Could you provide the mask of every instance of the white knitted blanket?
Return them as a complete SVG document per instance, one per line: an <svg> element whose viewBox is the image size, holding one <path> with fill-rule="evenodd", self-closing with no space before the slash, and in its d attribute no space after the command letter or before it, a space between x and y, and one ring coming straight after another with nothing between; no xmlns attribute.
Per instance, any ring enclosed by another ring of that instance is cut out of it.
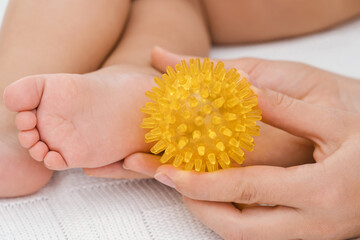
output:
<svg viewBox="0 0 360 240"><path fill-rule="evenodd" d="M162 185L153 180L118 180L98 179L84 176L80 170L70 170L57 173L46 187L39 192L31 196L19 198L0 200L0 239L109 239L220 239L211 230L205 227L190 214L182 203L181 197L177 192Z"/></svg>
<svg viewBox="0 0 360 240"><path fill-rule="evenodd" d="M118 180L93 178L84 176L80 170L70 170L56 173L49 184L39 192L31 196L9 199L0 199L0 240L15 239L121 239L139 239L143 240L152 239L221 239L217 235L194 218L182 203L181 196L175 191L153 180ZM343 74L360 78L360 19L328 31L299 38L268 43L231 47L215 47L212 52L212 56L217 58L254 57L300 61ZM0 9L3 4L3 0L1 0Z"/></svg>

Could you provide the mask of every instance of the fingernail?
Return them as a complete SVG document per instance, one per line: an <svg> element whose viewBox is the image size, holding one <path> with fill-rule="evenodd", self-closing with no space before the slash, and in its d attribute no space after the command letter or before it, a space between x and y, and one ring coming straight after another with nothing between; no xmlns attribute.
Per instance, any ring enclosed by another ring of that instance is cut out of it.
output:
<svg viewBox="0 0 360 240"><path fill-rule="evenodd" d="M155 174L154 178L158 181L172 188L175 188L175 184L174 183L169 177L164 174L160 172L159 172Z"/></svg>
<svg viewBox="0 0 360 240"><path fill-rule="evenodd" d="M123 169L127 170L131 170L125 165L124 161L122 165Z"/></svg>

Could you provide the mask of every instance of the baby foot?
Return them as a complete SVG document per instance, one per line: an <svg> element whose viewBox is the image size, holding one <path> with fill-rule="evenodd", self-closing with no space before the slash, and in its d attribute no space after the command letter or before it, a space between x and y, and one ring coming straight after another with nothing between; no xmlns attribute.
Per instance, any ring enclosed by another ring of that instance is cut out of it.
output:
<svg viewBox="0 0 360 240"><path fill-rule="evenodd" d="M7 108L12 111L18 112L16 118L16 125L19 130L19 141L22 146L29 149L30 154L36 161L43 161L48 168L56 170L78 167L84 167L91 168L103 166L120 160L132 153L149 149L143 140L144 132L139 126L143 115L139 110L147 100L144 92L152 87L154 70L150 74L141 73L137 70L129 70L129 67L114 66L87 75L61 74L30 76L13 83L5 89L4 98Z"/></svg>
<svg viewBox="0 0 360 240"><path fill-rule="evenodd" d="M14 115L7 110L6 110L4 105L0 104L0 179L0 198L5 197L14 197L31 194L39 190L48 182L52 175L52 171L46 168L40 163L34 162L26 150L21 147L16 138L17 132L14 122Z"/></svg>

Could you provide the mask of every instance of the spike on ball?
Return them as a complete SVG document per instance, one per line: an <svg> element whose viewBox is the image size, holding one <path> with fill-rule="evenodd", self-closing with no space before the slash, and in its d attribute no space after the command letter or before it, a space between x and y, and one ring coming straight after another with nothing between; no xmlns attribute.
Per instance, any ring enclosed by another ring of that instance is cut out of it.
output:
<svg viewBox="0 0 360 240"><path fill-rule="evenodd" d="M151 149L151 153L158 154L162 152L161 163L172 163L175 167L179 167L187 170L206 171L210 172L231 167L233 163L242 164L245 158L243 149L252 152L254 148L253 136L260 135L260 128L255 121L261 120L261 111L257 106L257 97L250 88L251 84L247 80L244 73L240 73L234 68L227 71L221 61L215 65L206 57L201 65L200 59L190 59L189 66L184 60L175 66L175 71L172 67L167 67L167 73L163 74L162 79L154 78L158 87L154 87L151 92L145 93L152 101L145 104L141 111L149 116L143 119L141 127L151 129L145 136L145 142L156 142Z"/></svg>

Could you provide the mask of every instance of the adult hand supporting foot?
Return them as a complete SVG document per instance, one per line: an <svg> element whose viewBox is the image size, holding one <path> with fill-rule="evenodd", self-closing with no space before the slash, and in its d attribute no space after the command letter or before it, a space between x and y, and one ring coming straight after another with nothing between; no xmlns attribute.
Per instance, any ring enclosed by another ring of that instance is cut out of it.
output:
<svg viewBox="0 0 360 240"><path fill-rule="evenodd" d="M310 140L315 146L314 156L316 163L287 168L259 166L223 170L213 173L198 173L179 170L169 165L161 166L155 172L158 156L138 153L128 157L125 162L130 169L155 177L160 181L176 189L184 195L185 204L200 220L226 239L248 238L253 239L343 239L359 235L360 221L358 199L360 199L360 182L358 176L360 169L358 162L360 134L360 116L359 111L360 101L355 98L358 97L359 83L343 77L328 73L326 78L325 72L316 69L314 77L327 79L316 84L312 91L303 93L300 85L307 86L307 78L300 78L298 83L283 81L277 90L292 94L286 91L286 82L301 95L300 100L269 90L259 90L259 106L263 110L264 122L300 137ZM277 205L274 207L249 207L240 211L229 202L248 204L255 203ZM258 81L258 87L265 83ZM308 73L304 76L312 76Z"/></svg>
<svg viewBox="0 0 360 240"><path fill-rule="evenodd" d="M354 237L360 234L360 208L358 203L360 198L360 180L358 176L360 169L359 159L360 125L360 114L309 104L270 90L259 90L259 105L263 112L264 121L271 125L285 130L295 135L311 140L315 145L314 157L317 164L307 164L296 167L284 168L265 166L257 166L225 170L213 173L206 173L202 174L179 170L171 166L163 166L158 169L155 177L169 185L174 187L185 196L185 202L189 209L205 224L227 239L342 239ZM259 207L247 208L240 211L229 203L217 203L220 202L233 202L247 204L267 204L278 205L275 207Z"/></svg>
<svg viewBox="0 0 360 240"><path fill-rule="evenodd" d="M359 160L360 124L360 113L340 110L307 103L267 89L258 90L260 108L262 109L265 122L300 137L310 140L315 146L314 156L316 163L287 168L268 166L257 166L227 169L211 173L198 173L191 171L183 171L168 165L161 166L156 171L155 178L161 182L178 190L184 197L185 203L191 212L205 224L226 239L344 239L354 237L360 234L360 207L358 203L360 198ZM240 210L233 206L231 202L243 204L262 204L277 205L274 207L264 206L250 207Z"/></svg>

